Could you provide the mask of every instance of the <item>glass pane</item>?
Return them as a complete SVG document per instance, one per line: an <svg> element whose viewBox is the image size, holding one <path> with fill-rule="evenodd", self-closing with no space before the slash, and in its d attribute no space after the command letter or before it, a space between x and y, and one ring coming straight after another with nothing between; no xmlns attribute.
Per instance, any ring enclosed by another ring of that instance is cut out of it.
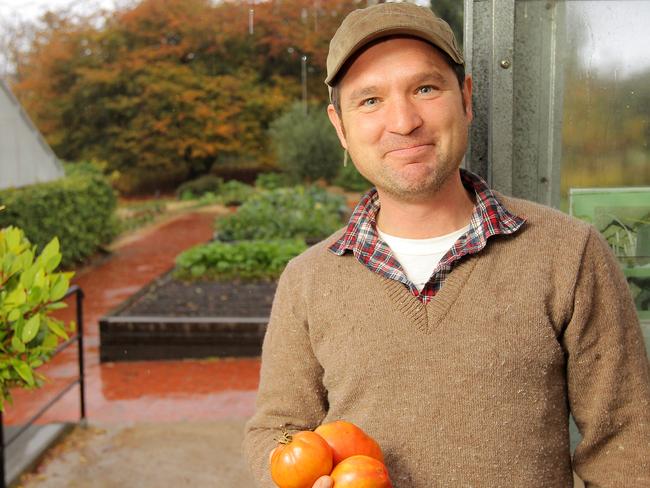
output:
<svg viewBox="0 0 650 488"><path fill-rule="evenodd" d="M650 2L617 1L571 1L565 3L566 32L562 129L561 200L562 209L591 222L604 234L621 263L641 316L650 319L650 151L648 144L650 133L650 52L646 49L650 42L650 31L647 27L650 16Z"/></svg>

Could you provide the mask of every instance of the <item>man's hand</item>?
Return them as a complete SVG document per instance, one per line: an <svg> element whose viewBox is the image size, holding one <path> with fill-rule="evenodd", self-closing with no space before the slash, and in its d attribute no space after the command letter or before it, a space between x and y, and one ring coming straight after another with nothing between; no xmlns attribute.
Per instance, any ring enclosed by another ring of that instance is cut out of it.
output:
<svg viewBox="0 0 650 488"><path fill-rule="evenodd" d="M333 479L331 477L327 476L321 476L315 483L312 488L332 488L334 485Z"/></svg>

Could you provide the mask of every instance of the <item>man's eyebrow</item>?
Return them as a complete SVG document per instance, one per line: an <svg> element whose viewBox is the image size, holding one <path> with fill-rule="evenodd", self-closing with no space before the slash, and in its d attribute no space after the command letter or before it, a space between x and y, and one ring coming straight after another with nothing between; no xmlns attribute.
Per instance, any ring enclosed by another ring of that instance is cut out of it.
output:
<svg viewBox="0 0 650 488"><path fill-rule="evenodd" d="M437 70L430 71L418 73L413 76L411 80L412 83L417 84L423 82L432 80L440 84L445 84L447 81L445 77Z"/></svg>
<svg viewBox="0 0 650 488"><path fill-rule="evenodd" d="M378 91L378 87L373 85L371 86L364 87L354 90L350 95L350 101L353 102L357 101L357 100L372 96Z"/></svg>
<svg viewBox="0 0 650 488"><path fill-rule="evenodd" d="M417 73L412 76L410 82L413 84L418 84L423 82L432 81L444 85L448 82L446 79L439 71L434 69L435 70ZM366 87L358 88L351 93L349 99L351 104L361 99L374 96L379 89L376 85L372 85Z"/></svg>

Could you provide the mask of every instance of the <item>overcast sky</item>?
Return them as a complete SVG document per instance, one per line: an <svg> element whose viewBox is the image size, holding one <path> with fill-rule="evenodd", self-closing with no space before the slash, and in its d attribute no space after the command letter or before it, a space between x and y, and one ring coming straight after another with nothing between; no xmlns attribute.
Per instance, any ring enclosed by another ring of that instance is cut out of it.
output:
<svg viewBox="0 0 650 488"><path fill-rule="evenodd" d="M616 69L621 75L650 69L650 51L647 47L650 43L650 0L582 0L567 2L568 9L578 15L569 15L568 18L580 19L581 26L569 26L569 35L576 27L586 30L588 37L581 53L586 65L597 71L602 71ZM91 13L100 9L113 9L117 6L133 3L138 0L0 0L0 29L7 23L12 23L18 20L36 20L48 9L55 10L68 7L72 12L84 14ZM518 6L525 8L527 2L521 1ZM417 0L422 4L429 4L429 0Z"/></svg>

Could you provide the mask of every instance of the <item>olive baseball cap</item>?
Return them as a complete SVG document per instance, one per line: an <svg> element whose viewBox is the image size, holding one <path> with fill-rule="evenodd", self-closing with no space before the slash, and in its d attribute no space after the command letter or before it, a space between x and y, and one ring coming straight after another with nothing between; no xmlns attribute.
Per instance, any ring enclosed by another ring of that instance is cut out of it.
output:
<svg viewBox="0 0 650 488"><path fill-rule="evenodd" d="M331 88L333 81L348 59L366 44L383 37L402 34L418 37L434 45L450 56L453 61L458 64L464 64L464 59L458 47L453 33L448 23L434 14L431 9L410 3L382 3L351 12L343 21L330 42L327 60L327 76L324 82Z"/></svg>

